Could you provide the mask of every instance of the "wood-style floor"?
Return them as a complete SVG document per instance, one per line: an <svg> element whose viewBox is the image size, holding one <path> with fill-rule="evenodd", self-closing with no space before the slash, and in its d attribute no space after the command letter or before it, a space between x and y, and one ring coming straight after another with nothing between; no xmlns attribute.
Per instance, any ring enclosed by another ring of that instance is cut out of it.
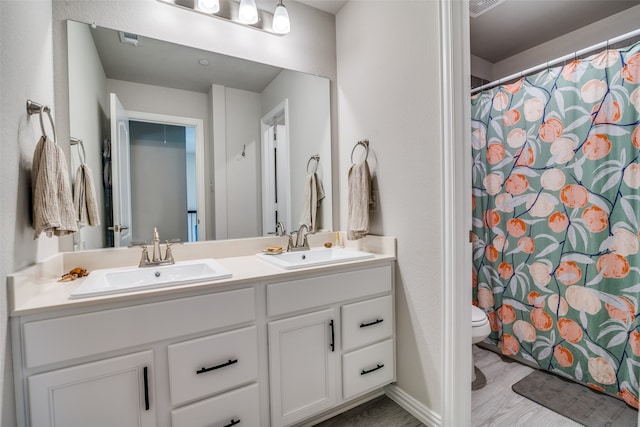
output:
<svg viewBox="0 0 640 427"><path fill-rule="evenodd" d="M486 379L486 384L482 388L472 391L472 410L471 419L473 427L514 427L518 426L573 427L581 427L581 425L513 392L511 386L534 370L517 362L510 362L491 351L473 346L473 356L475 365ZM386 396L381 396L313 427L419 427L424 425L410 414Z"/></svg>
<svg viewBox="0 0 640 427"><path fill-rule="evenodd" d="M380 396L339 415L314 426L315 427L421 427L425 425L418 420L386 396Z"/></svg>
<svg viewBox="0 0 640 427"><path fill-rule="evenodd" d="M532 372L533 369L520 363L504 361L498 354L488 350L473 346L473 357L475 366L480 370L486 379L486 384L483 388L472 391L472 426L477 427L492 426L490 427L535 426L558 427L580 427L581 425L538 404L512 391L511 386Z"/></svg>

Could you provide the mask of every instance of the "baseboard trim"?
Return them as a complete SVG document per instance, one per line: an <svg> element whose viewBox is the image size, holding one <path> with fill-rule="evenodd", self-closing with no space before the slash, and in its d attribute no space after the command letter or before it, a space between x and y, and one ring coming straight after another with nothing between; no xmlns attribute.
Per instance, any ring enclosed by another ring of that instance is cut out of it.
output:
<svg viewBox="0 0 640 427"><path fill-rule="evenodd" d="M392 384L385 387L385 394L391 399L408 412L420 421L430 427L442 427L442 421L441 416L418 401L396 385Z"/></svg>

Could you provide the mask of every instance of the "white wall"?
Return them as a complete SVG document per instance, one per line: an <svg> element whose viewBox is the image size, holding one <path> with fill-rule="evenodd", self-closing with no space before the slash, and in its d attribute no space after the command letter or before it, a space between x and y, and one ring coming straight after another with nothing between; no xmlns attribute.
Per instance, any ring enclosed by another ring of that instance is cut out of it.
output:
<svg viewBox="0 0 640 427"><path fill-rule="evenodd" d="M51 15L51 0L35 0L31 1L3 0L0 4L0 50L2 57L0 64L0 144L0 219L0 351L0 380L2 384L0 402L0 425L11 426L16 424L7 312L6 275L58 252L58 239L42 237L34 242L30 216L30 166L34 148L41 132L37 116L28 117L25 106L27 99L52 106L53 116L58 114L54 102Z"/></svg>
<svg viewBox="0 0 640 427"><path fill-rule="evenodd" d="M260 119L261 115L260 104L260 94L252 92L230 88L225 88L225 94L226 112L225 117L226 141L226 203L221 206L216 206L216 215L221 210L226 210L227 224L227 238L255 237L261 235L262 221L260 198L261 189L260 181ZM243 149L246 154L242 156Z"/></svg>
<svg viewBox="0 0 640 427"><path fill-rule="evenodd" d="M379 182L380 210L372 215L371 233L396 236L398 257L396 275L397 385L437 415L441 409L442 370L444 365L441 354L443 328L441 251L442 245L442 220L438 203L441 198L439 65L438 46L439 35L438 2L426 1L382 0L373 2L349 1L336 16L337 40L339 130L339 162L333 163L339 172L339 188L346 188L351 149L357 141L366 138L370 140L370 163L374 168ZM347 207L346 192L340 194L340 224L347 224Z"/></svg>
<svg viewBox="0 0 640 427"><path fill-rule="evenodd" d="M590 25L584 27L532 48L497 63L493 64L493 75L487 78L484 74L487 68L483 68L480 62L471 61L471 74L490 81L506 77L575 52L638 29L638 23L640 19L640 5L616 14Z"/></svg>
<svg viewBox="0 0 640 427"><path fill-rule="evenodd" d="M94 186L96 190L96 198L99 208L101 226L93 227L83 227L74 237L74 250L103 248L105 243L105 226L102 156L103 140L106 134L107 118L109 113L108 98L106 87L106 76L104 71L88 26L70 22L68 27L69 37L69 80L73 81L69 93L70 120L69 121L70 135L83 141L86 154L85 162L93 172ZM70 148L70 160L69 164L72 178L75 178L75 171L80 164L80 157L81 149L79 145L74 148Z"/></svg>
<svg viewBox="0 0 640 427"><path fill-rule="evenodd" d="M305 178L307 174L306 167L310 156L320 154L320 161L317 173L323 185L326 200L321 203L318 213L318 229L333 230L331 207L332 193L332 179L330 166L331 162L331 115L329 110L330 100L329 80L307 74L302 74L284 70L266 87L262 94L262 114L266 115L284 100L288 98L289 112L289 147L291 190L291 227L296 230L300 225L299 221L302 214Z"/></svg>

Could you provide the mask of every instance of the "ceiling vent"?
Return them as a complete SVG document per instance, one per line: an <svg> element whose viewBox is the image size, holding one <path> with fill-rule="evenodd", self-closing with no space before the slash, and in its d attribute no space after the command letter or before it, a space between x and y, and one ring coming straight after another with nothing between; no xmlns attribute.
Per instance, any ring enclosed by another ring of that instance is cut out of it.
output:
<svg viewBox="0 0 640 427"><path fill-rule="evenodd" d="M139 40L138 35L131 33L120 31L119 30L119 35L121 43L132 45L137 47L139 44Z"/></svg>
<svg viewBox="0 0 640 427"><path fill-rule="evenodd" d="M506 1L507 0L469 0L469 12L471 18L476 18L497 6Z"/></svg>

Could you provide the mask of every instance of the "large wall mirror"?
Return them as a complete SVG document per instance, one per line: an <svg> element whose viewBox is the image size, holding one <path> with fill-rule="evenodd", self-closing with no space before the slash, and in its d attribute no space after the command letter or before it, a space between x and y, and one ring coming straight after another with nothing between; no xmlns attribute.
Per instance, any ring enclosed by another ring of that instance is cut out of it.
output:
<svg viewBox="0 0 640 427"><path fill-rule="evenodd" d="M74 238L74 249L91 249L126 245L132 241L148 241L153 227L157 227L163 239L188 241L241 238L268 235L276 231L276 224L281 221L289 231L297 229L308 215L308 196L312 174L315 191L323 195L315 209L315 230L332 230L330 87L328 79L144 37L140 35L68 21L67 32L70 136L81 143L71 146L71 174L83 161L92 171L101 226L83 227Z"/></svg>

